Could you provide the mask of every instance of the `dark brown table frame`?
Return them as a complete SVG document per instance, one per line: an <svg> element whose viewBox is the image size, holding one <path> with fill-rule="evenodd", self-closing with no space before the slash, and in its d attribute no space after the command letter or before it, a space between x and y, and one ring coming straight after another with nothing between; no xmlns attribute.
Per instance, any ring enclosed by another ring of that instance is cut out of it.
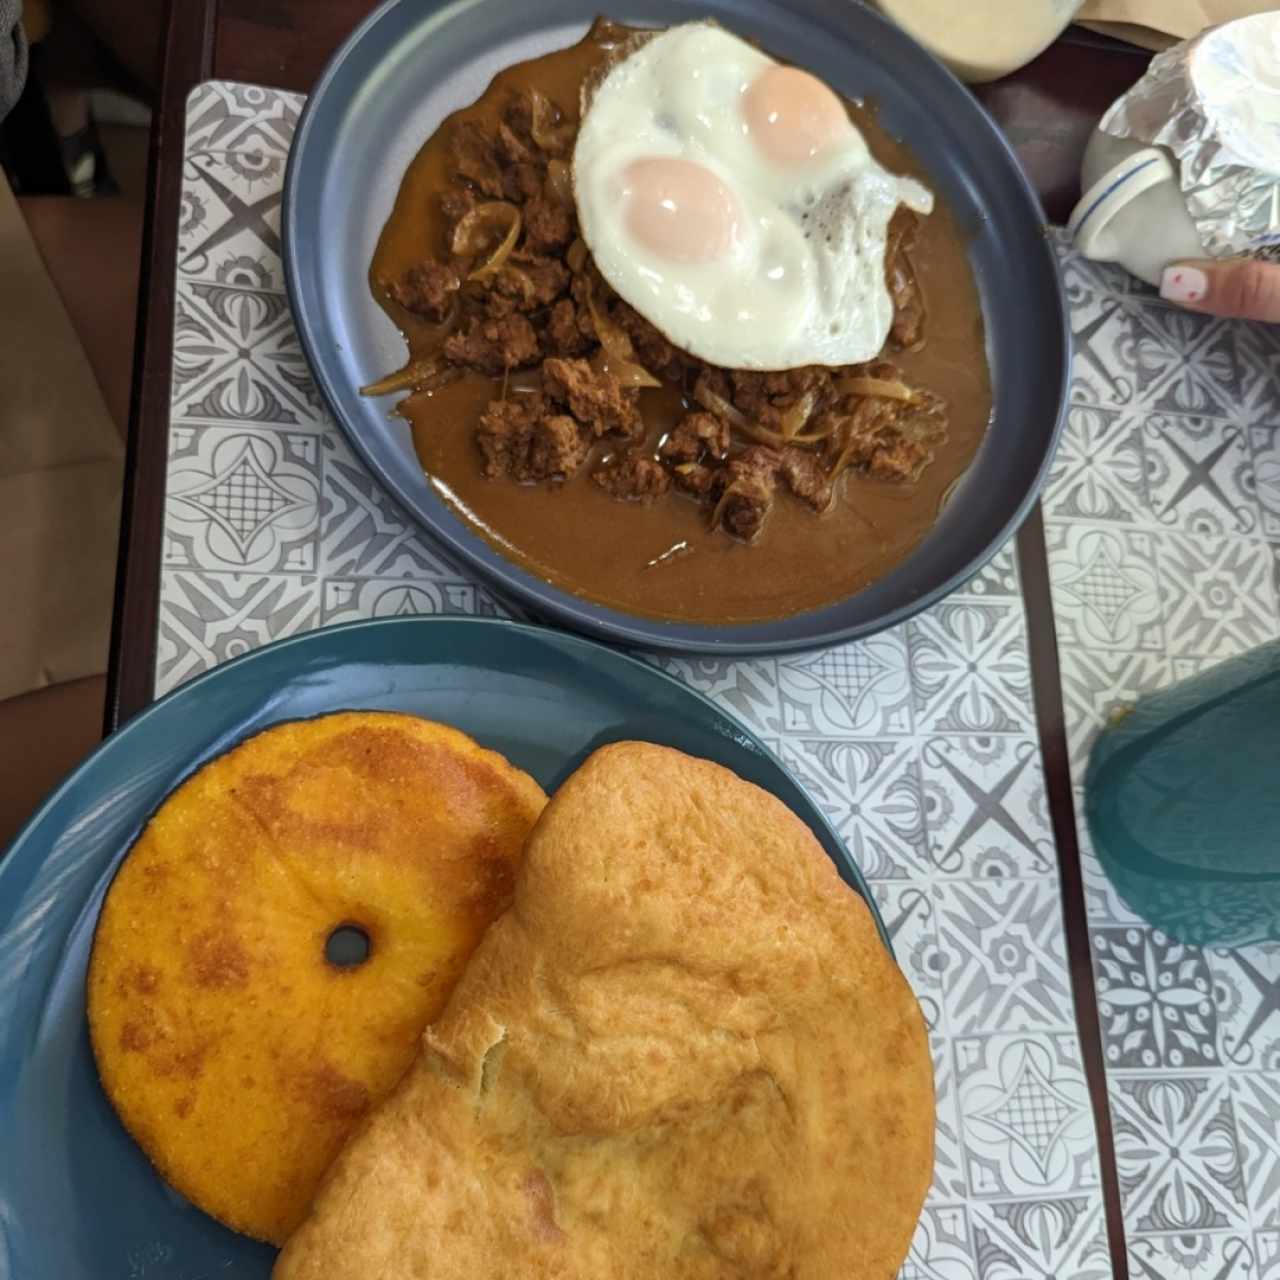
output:
<svg viewBox="0 0 1280 1280"><path fill-rule="evenodd" d="M163 509L168 435L176 243L184 144L185 100L193 85L210 78L246 81L307 92L350 29L374 6L373 0L169 0L159 109L153 135L119 565L105 729L112 731L153 700ZM1121 1280L1129 1276L1079 858L1042 516L1038 505L1017 536L1018 558L1027 613L1032 681L1062 886L1068 950L1081 1048L1092 1099L1114 1276ZM1005 80L976 91L1019 154L1052 222L1063 223L1078 194L1079 164L1087 138L1106 106L1143 74L1148 54L1074 27L1033 64Z"/></svg>

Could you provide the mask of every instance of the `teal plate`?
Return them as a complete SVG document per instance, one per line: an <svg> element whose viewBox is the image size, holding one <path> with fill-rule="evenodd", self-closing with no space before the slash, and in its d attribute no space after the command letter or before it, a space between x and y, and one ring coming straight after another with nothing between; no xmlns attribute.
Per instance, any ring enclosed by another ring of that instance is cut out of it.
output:
<svg viewBox="0 0 1280 1280"><path fill-rule="evenodd" d="M847 881L871 903L865 882L821 812L761 741L710 701L653 667L586 640L503 621L399 618L333 627L269 645L208 673L156 703L101 746L51 797L0 862L0 1280L223 1280L268 1277L275 1251L226 1230L168 1189L118 1123L98 1084L83 1013L86 962L101 899L120 859L164 795L203 762L270 724L351 708L395 709L452 723L509 758L551 791L595 748L618 739L643 738L717 761L776 795L808 823Z"/></svg>

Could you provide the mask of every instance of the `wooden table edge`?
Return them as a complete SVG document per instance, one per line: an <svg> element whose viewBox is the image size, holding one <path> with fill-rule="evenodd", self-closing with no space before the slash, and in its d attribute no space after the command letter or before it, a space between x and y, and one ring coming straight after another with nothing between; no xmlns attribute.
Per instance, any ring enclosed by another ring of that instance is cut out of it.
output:
<svg viewBox="0 0 1280 1280"><path fill-rule="evenodd" d="M186 100L193 86L212 76L218 0L169 0L159 101L154 113L148 164L148 186L136 320L136 342L103 732L109 734L153 700L161 578L161 560L170 408L176 263Z"/></svg>

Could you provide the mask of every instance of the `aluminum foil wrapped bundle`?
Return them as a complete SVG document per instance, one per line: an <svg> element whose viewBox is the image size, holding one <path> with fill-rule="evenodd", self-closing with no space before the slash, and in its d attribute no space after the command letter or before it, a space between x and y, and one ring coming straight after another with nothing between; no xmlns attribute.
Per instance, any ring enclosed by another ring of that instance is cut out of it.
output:
<svg viewBox="0 0 1280 1280"><path fill-rule="evenodd" d="M1166 148L1178 162L1178 179L1189 215L1195 223L1207 255L1224 257L1242 254L1280 259L1280 11L1234 20L1157 55L1143 79L1111 107L1098 128L1106 135Z"/></svg>

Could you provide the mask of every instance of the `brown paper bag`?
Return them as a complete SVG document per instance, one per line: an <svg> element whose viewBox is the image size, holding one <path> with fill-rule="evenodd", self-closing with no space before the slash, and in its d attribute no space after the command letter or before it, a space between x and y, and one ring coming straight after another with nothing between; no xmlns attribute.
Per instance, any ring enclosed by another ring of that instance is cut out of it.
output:
<svg viewBox="0 0 1280 1280"><path fill-rule="evenodd" d="M92 371L5 180L0 171L0 605L0 700L48 684L102 672L106 663L116 556L123 450Z"/></svg>
<svg viewBox="0 0 1280 1280"><path fill-rule="evenodd" d="M1207 28L1235 19L1277 9L1276 0L1087 0L1077 18L1086 26L1154 50L1162 50Z"/></svg>

